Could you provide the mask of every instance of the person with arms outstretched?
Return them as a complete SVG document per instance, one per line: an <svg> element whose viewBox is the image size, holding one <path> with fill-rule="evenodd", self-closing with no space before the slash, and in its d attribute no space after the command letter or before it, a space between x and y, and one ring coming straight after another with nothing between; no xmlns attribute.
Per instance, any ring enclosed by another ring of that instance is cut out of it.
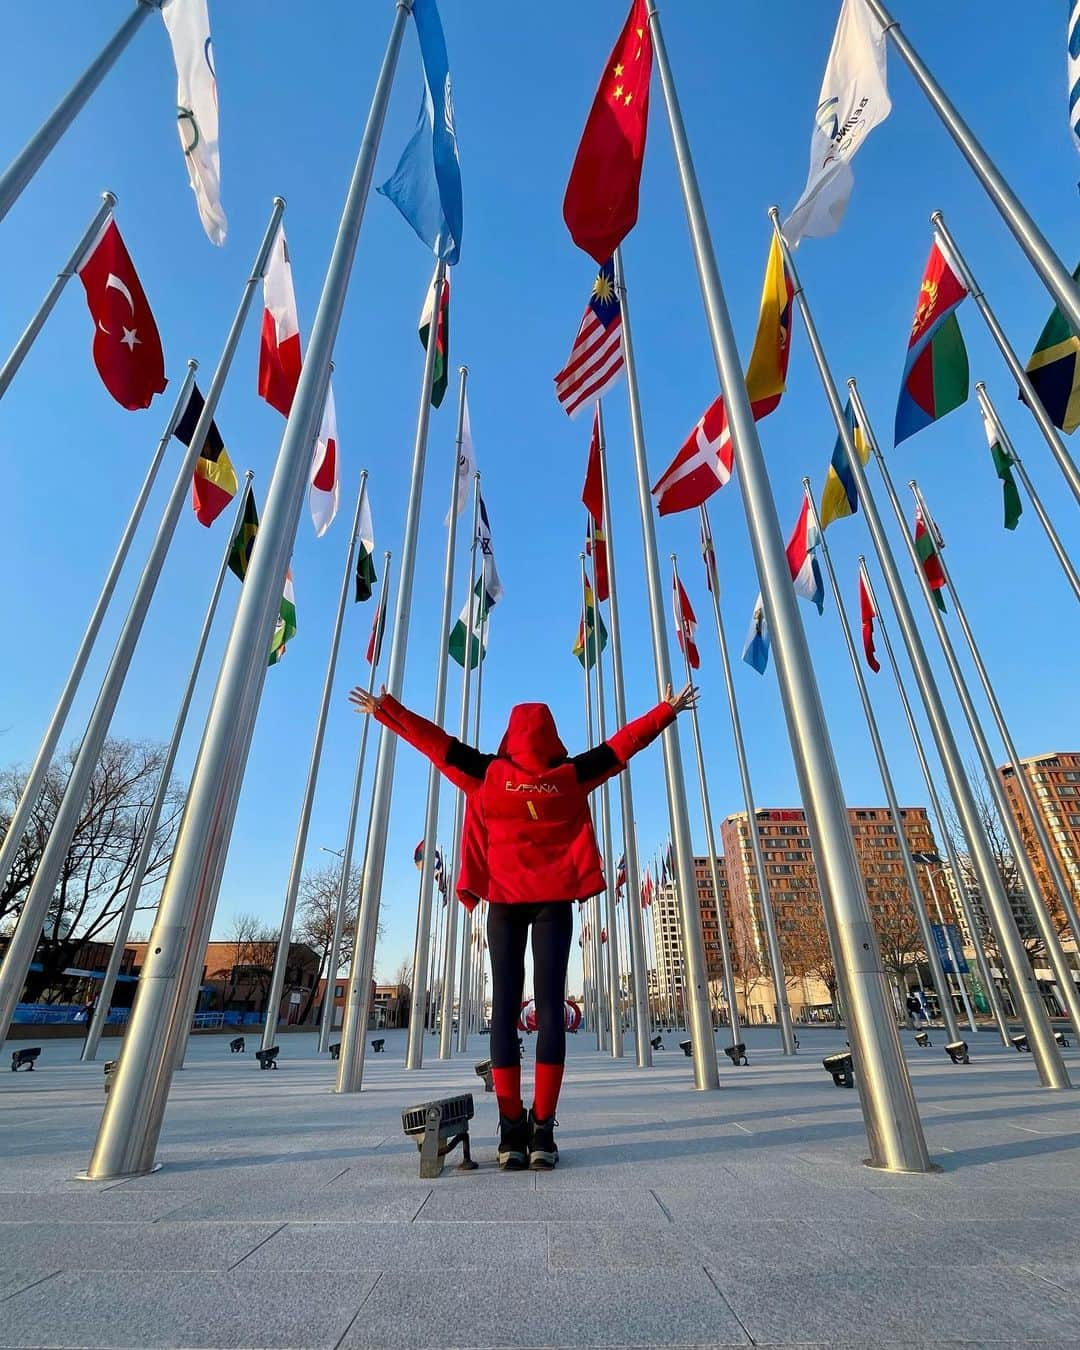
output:
<svg viewBox="0 0 1080 1350"><path fill-rule="evenodd" d="M354 706L421 751L467 798L455 893L470 912L481 899L489 901L487 933L492 970L491 1062L499 1113L498 1165L504 1170L551 1169L559 1159L554 1137L555 1112L563 1076L566 1049L564 990L573 930L573 903L604 892L605 880L588 802L591 792L626 768L629 761L697 701L697 690L689 684L676 696L671 689L657 706L592 749L571 757L559 736L552 713L545 703L516 704L496 754L483 753L409 710L383 690L377 696L358 688L348 695ZM524 957L531 930L537 1033L534 1101L527 1114L522 1099L517 1026L524 986Z"/></svg>

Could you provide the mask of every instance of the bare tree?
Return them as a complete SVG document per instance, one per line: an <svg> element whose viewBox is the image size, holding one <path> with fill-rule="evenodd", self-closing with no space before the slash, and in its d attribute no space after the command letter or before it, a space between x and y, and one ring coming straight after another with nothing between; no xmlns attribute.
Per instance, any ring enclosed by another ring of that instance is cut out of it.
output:
<svg viewBox="0 0 1080 1350"><path fill-rule="evenodd" d="M901 1000L901 1008L908 992L907 976L910 971L917 971L919 963L927 958L917 919L908 892L884 892L876 889L871 898L871 918L877 939L884 969L890 977ZM943 1001L949 997L948 990L938 990L939 999ZM922 898L919 894L915 903L921 903Z"/></svg>
<svg viewBox="0 0 1080 1350"><path fill-rule="evenodd" d="M1003 823L993 803L979 765L970 765L968 772L982 828L1015 919L1023 945L1032 964L1045 954L1046 946L1031 909L1033 904L1042 904L1048 909L1054 933L1060 938L1068 935L1068 923L1059 897L1055 894L1026 895L1014 854ZM967 839L951 801L946 808L946 826L955 843L964 875L955 880L976 896L976 911L980 911L983 945L995 965L1004 968L995 933L987 918L987 909L970 857ZM1037 867L1040 857L1030 826L1021 826L1021 834Z"/></svg>
<svg viewBox="0 0 1080 1350"><path fill-rule="evenodd" d="M809 907L809 913L801 914L795 922L796 926L785 946L790 974L818 979L826 987L839 1021L841 1015L838 978L832 950L820 906L816 904Z"/></svg>
<svg viewBox="0 0 1080 1350"><path fill-rule="evenodd" d="M126 900L166 750L158 744L109 738L103 747L48 913L32 971L28 977L24 996L33 1001L53 986L82 943L108 933ZM73 746L50 769L0 899L0 920L10 929L19 915L40 861L77 753ZM158 887L169 865L185 792L177 784L170 785L140 894L140 911L156 905ZM25 773L16 767L0 772L0 839L5 835L25 782Z"/></svg>
<svg viewBox="0 0 1080 1350"><path fill-rule="evenodd" d="M332 943L341 873L340 866L330 863L305 874L300 882L299 895L298 922L295 930L296 938L310 946L319 956L319 970L314 989L310 991L299 1021L304 1022L310 1014L317 992L319 983L326 974ZM350 874L339 955L339 973L343 973L351 965L360 893L361 869L355 866ZM383 925L380 919L377 932L377 938L383 937ZM333 1003L333 992L328 990L327 1007Z"/></svg>
<svg viewBox="0 0 1080 1350"><path fill-rule="evenodd" d="M413 973L412 962L404 957L400 962L394 974L392 983L401 988L411 991Z"/></svg>

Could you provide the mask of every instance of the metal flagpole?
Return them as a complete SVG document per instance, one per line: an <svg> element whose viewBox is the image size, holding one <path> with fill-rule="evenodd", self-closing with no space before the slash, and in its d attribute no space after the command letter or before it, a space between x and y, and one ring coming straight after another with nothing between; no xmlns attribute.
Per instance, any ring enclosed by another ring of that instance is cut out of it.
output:
<svg viewBox="0 0 1080 1350"><path fill-rule="evenodd" d="M26 145L0 177L0 221L4 218L12 206L149 14L160 10L161 0L136 0L136 6Z"/></svg>
<svg viewBox="0 0 1080 1350"><path fill-rule="evenodd" d="M822 895L838 940L861 1103L874 1165L899 1170L925 1171L931 1165L888 999L850 830L842 788L790 576L784 544L745 383L654 0L649 0L650 21L717 369L725 399L754 557L776 656L777 674L811 839L822 880Z"/></svg>
<svg viewBox="0 0 1080 1350"><path fill-rule="evenodd" d="M728 1007L732 1048L740 1043L740 1020L737 1002L737 991L726 914L721 891L717 853L698 711L696 707L690 707L691 722L706 842L706 848L718 927L724 992ZM683 630L682 650L686 682L692 685L693 675L689 657L689 635ZM677 556L671 553L672 574L678 595L679 578ZM737 1057L732 1057L732 1064L738 1063ZM680 613L679 626L683 627Z"/></svg>
<svg viewBox="0 0 1080 1350"><path fill-rule="evenodd" d="M945 221L941 210L931 214L931 220L982 316L990 333L1018 387L1022 399L1032 413L1048 447L1076 499L1080 503L1080 472L1033 386L1027 373L977 282ZM1075 283L1069 278L1069 284L1075 294Z"/></svg>
<svg viewBox="0 0 1080 1350"><path fill-rule="evenodd" d="M457 502L459 465L462 453L468 368L463 365L459 368L459 386L455 451L452 469L444 568L443 599L439 630L433 720L440 728L444 722L448 668L446 644L450 628L458 515ZM433 841L437 831L441 782L440 771L433 764L429 770L424 829L424 848L418 898L413 960L413 985L415 990L426 991L436 848ZM410 1010L405 1068L420 1069L423 1063L423 1034L426 1008L414 997Z"/></svg>
<svg viewBox="0 0 1080 1350"><path fill-rule="evenodd" d="M710 522L706 507L703 503L699 508L703 547L727 698L745 809L772 980L783 1053L788 1056L797 1053L774 909L769 891L764 859L756 818L756 810L731 664L720 605L720 583Z"/></svg>
<svg viewBox="0 0 1080 1350"><path fill-rule="evenodd" d="M602 925L598 897L594 896L586 900L589 934L588 938L592 979L595 1020L596 1048L601 1052L608 1049L604 979L604 964L605 956L601 939ZM587 593L586 554L581 552L579 559L582 602L582 659L584 678L585 718L588 749L592 749L594 745L593 701L589 659L589 637L586 599ZM596 628L594 623L593 638L594 651L598 644ZM595 805L589 802L595 832Z"/></svg>
<svg viewBox="0 0 1080 1350"><path fill-rule="evenodd" d="M440 1059L447 1060L453 1058L453 1008L458 937L456 884L461 854L461 838L463 829L465 801L463 791L455 793L454 831L452 841L447 924L444 955L439 1054ZM468 738L471 677L471 661L474 636L476 567L479 539L480 473L475 471L473 478L473 505L468 584L466 635L459 724L459 739L464 742ZM462 1010L459 990L459 1021Z"/></svg>
<svg viewBox="0 0 1080 1350"><path fill-rule="evenodd" d="M916 873L891 772L853 637L825 535L822 529L807 476L802 482L811 520L816 529L846 648L851 663L860 700L883 787L903 866L905 879L921 940L924 948L933 986L938 993L945 1029L951 1043L960 1042L961 1036L951 998L951 992L943 970Z"/></svg>
<svg viewBox="0 0 1080 1350"><path fill-rule="evenodd" d="M9 356L0 369L0 399L7 389L56 304L67 283L75 273L87 250L98 234L117 202L116 194L107 189L101 194L102 202L71 254L53 281L38 309L32 317Z"/></svg>
<svg viewBox="0 0 1080 1350"><path fill-rule="evenodd" d="M336 986L349 892L351 883L352 863L364 770L371 723L370 717L364 717L354 774L336 901L327 976L327 990ZM369 692L374 692L376 671L381 655L381 643L377 640L383 624L389 596L391 553L387 550L384 554L383 583L374 624L376 644L369 667L367 686ZM331 1001L329 1018L325 1013L320 1024L318 1047L320 1053L327 1053L333 1028L333 1002Z"/></svg>
<svg viewBox="0 0 1080 1350"><path fill-rule="evenodd" d="M670 726L661 737L667 801L679 879L678 893L683 936L695 1089L708 1090L719 1088L719 1075L708 993L707 970L696 889L685 780L677 726ZM671 671L645 441L628 300L621 250L616 248L614 258L615 283L622 310L623 347L644 562L646 575L653 658L658 698L664 698L671 684Z"/></svg>
<svg viewBox="0 0 1080 1350"><path fill-rule="evenodd" d="M402 35L410 7L409 0L397 0L394 20L333 247L305 361L277 459L260 530L260 544L252 556L214 694L173 859L164 888L147 963L88 1172L96 1178L150 1169L172 1073L168 1042L179 980L196 957L189 945L202 931L204 912L212 917L223 862L214 857L225 853L266 670L266 652L309 475L312 451L324 405L328 371L344 305ZM267 252L276 231L276 221L265 242ZM200 429L211 407L209 396Z"/></svg>
<svg viewBox="0 0 1080 1350"><path fill-rule="evenodd" d="M921 735L911 707L884 619L876 600L864 558L860 554L859 563L863 583L877 616L878 628L892 671L907 724L956 886L956 897L970 933L980 975L1003 1045L1010 1046L1008 1027L997 990L983 946L982 937L963 884L963 875L952 837L923 744Z"/></svg>
<svg viewBox="0 0 1080 1350"><path fill-rule="evenodd" d="M338 1069L336 1090L345 1094L361 1090L365 1048L365 1030L375 951L398 737L386 734L380 738L373 783L372 824L364 869L353 961L351 968ZM440 304L447 266L440 258L433 279L433 314L425 353L401 556L399 581L386 684L388 692L396 699L402 694L413 595L417 546L431 408L431 392L439 328ZM398 0L397 22L402 21L411 4Z"/></svg>
<svg viewBox="0 0 1080 1350"><path fill-rule="evenodd" d="M999 417L983 382L977 382L975 388L981 409L994 428L997 437L1017 472L1076 598L1080 601L1080 577L1072 563L1014 446Z"/></svg>
<svg viewBox="0 0 1080 1350"><path fill-rule="evenodd" d="M0 1043L4 1039L51 904L139 637L179 520L188 497L190 480L199 459L257 278L246 283L244 294L192 439L183 456L142 573L103 680L17 926L0 969ZM285 202L276 197L271 218L276 230ZM272 236L263 240L268 254ZM265 263L265 254L260 249L260 261Z"/></svg>
<svg viewBox="0 0 1080 1350"><path fill-rule="evenodd" d="M425 1030L435 1031L435 1012L440 987L438 979L440 944L442 925L442 912L448 903L446 892L442 891L442 904L435 904L434 913L432 939L429 956L430 988L427 986L421 991L427 1002L427 1011L425 1015Z"/></svg>
<svg viewBox="0 0 1080 1350"><path fill-rule="evenodd" d="M277 1042L277 1026L290 951L296 904L307 845L311 814L317 785L330 702L332 695L344 618L353 572L353 563L363 507L367 492L368 471L363 469L360 476L360 483L351 531L348 540L337 608L332 629L322 692L318 709L308 770L300 811L268 994L261 1046L263 1050L272 1048Z"/></svg>
<svg viewBox="0 0 1080 1350"><path fill-rule="evenodd" d="M6 883L39 798L60 736L124 565L176 425L186 405L198 363L193 359L188 361L185 378L151 460L68 675L29 772L0 849L0 890Z"/></svg>
<svg viewBox="0 0 1080 1350"><path fill-rule="evenodd" d="M838 961L864 1122L870 1144L872 1165L895 1170L927 1171L931 1165L892 1011L851 832L840 779L791 579L784 543L712 248L709 232L680 116L676 143L715 356L726 403L751 539L767 617L777 655L777 674L814 856L818 866L826 924ZM790 260L786 260L814 348L816 336Z"/></svg>
<svg viewBox="0 0 1080 1350"><path fill-rule="evenodd" d="M927 855L922 855L920 859L926 867L926 874L948 958L952 965L959 989L969 1027L974 1032L978 1030L973 1011L961 973L959 956L953 944L949 925L947 925L931 869L931 864L927 859Z"/></svg>
<svg viewBox="0 0 1080 1350"><path fill-rule="evenodd" d="M1075 1032L1080 1036L1080 996L1044 899L1034 864L1000 782L989 743L979 721L952 644L928 589L925 595L934 611L935 624L996 810L1001 818L1033 917L1040 932ZM1080 938L1080 924L1069 887L1052 848L1011 735L942 554L945 548L939 541L938 560L962 630L1025 806L1030 816L1037 844L1042 852L1074 939ZM941 536L918 486L913 480L909 484L928 529L940 542ZM920 566L919 571L925 586L925 575Z"/></svg>
<svg viewBox="0 0 1080 1350"><path fill-rule="evenodd" d="M616 862L614 857L610 797L606 783L600 787L600 816L603 845L605 884L605 899L607 939L606 967L610 1053L613 1059L622 1059L624 1054L620 993L621 977L616 900ZM606 713L604 693L602 655L598 632L594 632L596 659L594 669L596 705L597 744L606 742ZM591 516L588 516L589 530L595 560L596 544ZM596 614L599 619L599 600L596 598Z"/></svg>
<svg viewBox="0 0 1080 1350"><path fill-rule="evenodd" d="M1064 1088L1071 1084L1057 1047L984 830L977 805L944 705L877 509L860 456L856 453L845 419L841 417L843 443L908 656L967 842L978 883L995 931L1006 974L1025 1027L1041 1082L1047 1087ZM854 380L847 381L853 409L867 445L877 461L885 489L916 569L922 574L890 476Z"/></svg>
<svg viewBox="0 0 1080 1350"><path fill-rule="evenodd" d="M1080 332L1080 297L1069 273L941 87L927 68L881 0L865 0L868 6L880 23L993 203L1000 213L1030 262L1076 330Z"/></svg>
<svg viewBox="0 0 1080 1350"><path fill-rule="evenodd" d="M473 1012L473 983L472 974L477 943L477 933L482 933L483 903L482 898L475 910L478 922L474 924L472 911L466 911L463 932L458 1000L459 1006L458 1051L465 1054L468 1047L468 1035ZM486 595L477 612L477 669L475 715L472 745L479 745L479 737L482 687L487 628ZM481 580L485 575L483 563L481 559ZM468 727L463 740L469 737Z"/></svg>
<svg viewBox="0 0 1080 1350"><path fill-rule="evenodd" d="M623 843L627 880L627 910L629 964L634 1006L636 1055L638 1067L652 1067L643 926L639 907L630 904L631 878L639 875L639 859L634 821L634 805L630 771L628 767L619 777ZM612 514L609 496L606 438L603 419L602 401L598 401L599 451L603 505L603 523L609 582L609 620L615 715L619 727L625 726L628 720L622 650L620 613L616 581L616 563L612 529Z"/></svg>
<svg viewBox="0 0 1080 1350"><path fill-rule="evenodd" d="M95 1008L80 1058L82 1062L94 1062L103 1033L129 933L167 794L206 647L209 639L236 534L240 527L254 471L248 470L244 476L244 485L237 495L238 503L197 643L195 653L170 740L163 760L155 793L143 830L143 835Z"/></svg>

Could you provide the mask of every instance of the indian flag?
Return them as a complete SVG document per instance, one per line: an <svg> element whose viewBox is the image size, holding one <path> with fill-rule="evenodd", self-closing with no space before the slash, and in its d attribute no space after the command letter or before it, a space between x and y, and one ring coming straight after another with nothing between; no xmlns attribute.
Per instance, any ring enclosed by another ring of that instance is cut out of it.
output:
<svg viewBox="0 0 1080 1350"><path fill-rule="evenodd" d="M281 603L270 646L268 665L272 666L280 661L285 654L286 646L296 634L297 630L295 600L291 568L286 575Z"/></svg>
<svg viewBox="0 0 1080 1350"><path fill-rule="evenodd" d="M483 569L474 586L472 600L472 629L471 638L469 632L470 602L467 601L450 634L448 642L448 653L460 666L465 667L467 643L469 655L469 668L474 670L486 654L489 613L501 596L501 587L496 591L498 584L497 577L492 581L494 570L493 560L485 557Z"/></svg>

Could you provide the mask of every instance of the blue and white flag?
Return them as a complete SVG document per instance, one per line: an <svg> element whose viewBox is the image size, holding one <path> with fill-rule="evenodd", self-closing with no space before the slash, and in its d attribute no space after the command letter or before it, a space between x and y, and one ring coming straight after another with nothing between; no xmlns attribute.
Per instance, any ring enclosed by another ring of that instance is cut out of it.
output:
<svg viewBox="0 0 1080 1350"><path fill-rule="evenodd" d="M1068 19L1068 67L1069 117L1074 140L1080 150L1080 0L1070 0Z"/></svg>
<svg viewBox="0 0 1080 1350"><path fill-rule="evenodd" d="M461 179L448 58L444 34L435 0L414 0L412 11L421 48L425 84L417 126L400 159L394 174L378 188L397 208L434 254L451 266L459 261L463 211Z"/></svg>
<svg viewBox="0 0 1080 1350"><path fill-rule="evenodd" d="M755 603L750 627L742 654L743 661L754 668L760 674L764 674L768 665L771 641L764 612L762 598L759 594Z"/></svg>

